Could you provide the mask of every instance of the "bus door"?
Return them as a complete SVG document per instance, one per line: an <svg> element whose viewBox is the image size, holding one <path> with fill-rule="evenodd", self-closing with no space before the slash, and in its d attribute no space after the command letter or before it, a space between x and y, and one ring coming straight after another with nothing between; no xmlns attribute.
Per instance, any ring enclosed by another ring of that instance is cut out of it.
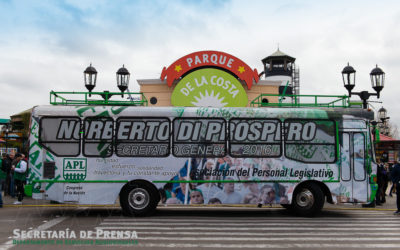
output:
<svg viewBox="0 0 400 250"><path fill-rule="evenodd" d="M343 138L343 145L341 155L342 162L341 163L341 180L342 186L340 190L340 198L339 202L366 202L368 194L366 172L366 162L365 158L366 154L366 134L363 132L346 132L342 134Z"/></svg>

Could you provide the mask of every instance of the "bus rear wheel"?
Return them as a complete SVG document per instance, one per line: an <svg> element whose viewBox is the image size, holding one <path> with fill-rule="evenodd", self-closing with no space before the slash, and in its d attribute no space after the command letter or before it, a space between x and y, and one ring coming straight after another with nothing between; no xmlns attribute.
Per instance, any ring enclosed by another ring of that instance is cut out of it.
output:
<svg viewBox="0 0 400 250"><path fill-rule="evenodd" d="M141 216L148 215L154 212L157 206L157 202L156 195L150 185L144 182L137 183L133 182L134 183L129 183L122 188L120 195L120 204L123 211L125 215L132 216Z"/></svg>
<svg viewBox="0 0 400 250"><path fill-rule="evenodd" d="M309 183L300 187L295 191L292 202L292 208L295 213L301 216L313 216L318 214L322 210L324 203L325 196L321 189L317 184L313 183Z"/></svg>

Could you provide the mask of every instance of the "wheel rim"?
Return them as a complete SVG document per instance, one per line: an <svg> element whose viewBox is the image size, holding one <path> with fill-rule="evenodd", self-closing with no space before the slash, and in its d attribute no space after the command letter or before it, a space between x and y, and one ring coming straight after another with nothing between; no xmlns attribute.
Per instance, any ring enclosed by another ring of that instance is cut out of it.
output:
<svg viewBox="0 0 400 250"><path fill-rule="evenodd" d="M296 197L296 202L298 205L299 206L303 208L309 208L313 206L314 202L314 196L312 192L310 190L306 189L302 189L298 194Z"/></svg>
<svg viewBox="0 0 400 250"><path fill-rule="evenodd" d="M150 197L148 191L142 188L136 188L131 191L130 192L128 197L129 205L133 208L139 210L146 208L149 203L150 199Z"/></svg>

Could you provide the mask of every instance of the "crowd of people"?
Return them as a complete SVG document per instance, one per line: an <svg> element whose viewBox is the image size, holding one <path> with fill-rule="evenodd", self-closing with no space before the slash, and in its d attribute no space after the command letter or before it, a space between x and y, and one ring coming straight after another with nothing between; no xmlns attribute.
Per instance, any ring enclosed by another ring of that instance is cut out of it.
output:
<svg viewBox="0 0 400 250"><path fill-rule="evenodd" d="M173 182L167 183L160 191L162 198L162 203L167 204L266 204L279 203L284 204L288 202L287 195L287 189L284 185L276 183L270 184L260 184L257 179L248 174L252 172L253 168L266 170L273 168L273 163L269 161L261 161L261 159L244 159L237 158L226 157L215 159L205 159L193 158L191 161L190 172L188 175L188 160L180 170L177 176L172 179ZM234 181L247 181L249 182L238 183ZM189 179L195 182L187 183Z"/></svg>
<svg viewBox="0 0 400 250"><path fill-rule="evenodd" d="M377 180L378 188L376 196L376 205L381 205L385 203L386 203L387 189L388 191L389 184L391 184L391 186L389 192L389 196L392 197L394 192L395 194L396 192L396 183L392 181L392 177L393 171L395 165L386 163L380 163L379 165L378 163L377 174Z"/></svg>
<svg viewBox="0 0 400 250"><path fill-rule="evenodd" d="M363 207L367 207L382 206L386 201L387 191L390 185L389 194L390 198L396 193L396 199L397 211L393 214L400 215L400 161L394 164L390 163L382 163L378 164L376 176L377 180L378 187L374 201L368 204L364 204Z"/></svg>
<svg viewBox="0 0 400 250"><path fill-rule="evenodd" d="M26 176L28 171L27 162L26 156L24 154L11 152L10 154L3 153L2 157L0 160L0 209L3 205L2 193L4 190L4 196L8 195L13 198L17 198L17 201L14 202L14 204L21 204L24 196L24 187L26 180Z"/></svg>

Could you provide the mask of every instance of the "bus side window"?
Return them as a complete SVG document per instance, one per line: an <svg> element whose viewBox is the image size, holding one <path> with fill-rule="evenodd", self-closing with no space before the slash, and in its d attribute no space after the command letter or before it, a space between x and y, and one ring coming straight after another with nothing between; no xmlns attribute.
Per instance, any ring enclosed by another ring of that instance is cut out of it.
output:
<svg viewBox="0 0 400 250"><path fill-rule="evenodd" d="M355 181L361 181L365 180L366 175L365 170L365 138L363 133L354 133L353 138L354 151L353 155L354 167L354 173L353 173Z"/></svg>
<svg viewBox="0 0 400 250"><path fill-rule="evenodd" d="M336 135L336 124L333 120L321 119L288 119L284 121L284 130L285 154L286 158L306 163L332 163L336 162L337 158Z"/></svg>
<svg viewBox="0 0 400 250"><path fill-rule="evenodd" d="M84 121L83 151L83 155L89 157L111 157L113 153L113 146L112 146L114 130L114 123L112 117L87 117Z"/></svg>
<svg viewBox="0 0 400 250"><path fill-rule="evenodd" d="M81 121L79 117L43 117L40 119L39 140L39 144L57 156L78 156L80 153L80 133Z"/></svg>
<svg viewBox="0 0 400 250"><path fill-rule="evenodd" d="M350 181L351 179L350 157L350 134L347 133L343 133L342 135L343 141L341 149L341 176L343 181Z"/></svg>

